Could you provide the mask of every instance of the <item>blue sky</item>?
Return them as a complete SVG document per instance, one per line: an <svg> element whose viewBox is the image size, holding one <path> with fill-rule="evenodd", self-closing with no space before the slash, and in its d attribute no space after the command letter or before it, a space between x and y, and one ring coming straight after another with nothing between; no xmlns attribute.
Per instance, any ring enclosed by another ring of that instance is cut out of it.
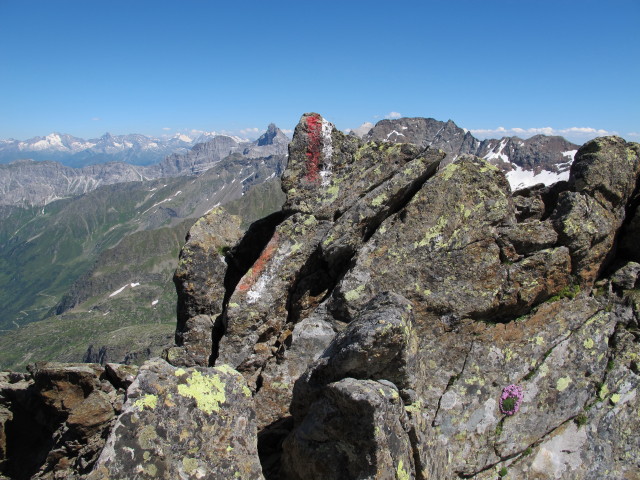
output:
<svg viewBox="0 0 640 480"><path fill-rule="evenodd" d="M629 140L640 141L640 0L566 0L299 1L247 1L221 2L201 0L147 1L125 0L0 0L0 137L24 139L57 131L87 138L99 136L105 132L159 135L196 130L227 132L253 138L272 121L284 129L292 129L303 112L317 111L344 130L398 115L450 119L481 137L499 137L506 134L559 133L579 143L596 135L616 132Z"/></svg>

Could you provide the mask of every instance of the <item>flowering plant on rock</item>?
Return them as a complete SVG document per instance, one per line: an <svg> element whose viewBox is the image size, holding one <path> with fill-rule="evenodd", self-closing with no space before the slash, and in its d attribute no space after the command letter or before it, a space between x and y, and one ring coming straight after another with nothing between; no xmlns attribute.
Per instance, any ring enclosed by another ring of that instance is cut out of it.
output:
<svg viewBox="0 0 640 480"><path fill-rule="evenodd" d="M505 415L511 416L515 414L519 409L523 399L523 391L521 387L513 384L504 387L500 399L500 411Z"/></svg>

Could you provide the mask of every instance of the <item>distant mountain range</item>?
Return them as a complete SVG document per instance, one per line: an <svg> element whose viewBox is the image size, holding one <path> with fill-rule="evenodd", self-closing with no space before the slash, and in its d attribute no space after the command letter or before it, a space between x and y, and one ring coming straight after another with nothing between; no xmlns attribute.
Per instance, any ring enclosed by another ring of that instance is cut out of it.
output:
<svg viewBox="0 0 640 480"><path fill-rule="evenodd" d="M79 168L70 167L59 162L47 161L21 160L0 166L0 205L27 206L43 206L55 200L66 198L90 192L101 186L127 182L138 182L161 178L196 175L206 171L228 156L234 154L249 160L287 154L289 138L272 123L263 135L253 142L246 141L225 135L216 135L206 139L205 143L198 143L184 153L173 153L154 165L138 166L123 162L113 162L90 165ZM130 155L135 154L135 149L131 147ZM126 156L126 150L119 152Z"/></svg>
<svg viewBox="0 0 640 480"><path fill-rule="evenodd" d="M135 165L147 165L160 162L163 158L173 153L185 153L198 143L204 143L219 135L214 132L204 132L196 136L190 136L183 134L177 134L171 137L157 138L139 134L113 135L106 133L100 138L87 140L67 134L53 133L42 137L38 136L24 141L12 139L0 140L0 163L9 163L16 160L29 159L40 161L48 160L57 161L66 166L79 167L109 162L123 162ZM236 137L229 137L240 144L247 141Z"/></svg>
<svg viewBox="0 0 640 480"><path fill-rule="evenodd" d="M570 166L579 146L568 141L562 137L538 135L523 140L518 137L504 137L500 139L479 140L469 132L459 127L451 120L444 122L429 118L403 118L391 120L382 120L364 135L364 139L401 143L412 143L425 147L429 146L440 149L448 154L443 164L447 164L464 154L474 155L488 160L505 172L513 191L539 183L549 184L568 179Z"/></svg>

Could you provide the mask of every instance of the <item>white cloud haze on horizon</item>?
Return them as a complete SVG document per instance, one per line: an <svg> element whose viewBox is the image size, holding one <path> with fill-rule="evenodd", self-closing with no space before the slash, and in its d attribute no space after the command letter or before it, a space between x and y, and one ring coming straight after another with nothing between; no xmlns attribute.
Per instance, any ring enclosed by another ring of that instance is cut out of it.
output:
<svg viewBox="0 0 640 480"><path fill-rule="evenodd" d="M465 129L471 132L476 138L483 139L507 136L517 136L523 138L528 138L538 134L549 135L562 136L572 141L586 141L599 136L616 135L620 133L613 131L608 131L604 129L598 129L590 127L571 127L567 128L541 127L526 128L514 127L506 128L501 126L493 129Z"/></svg>

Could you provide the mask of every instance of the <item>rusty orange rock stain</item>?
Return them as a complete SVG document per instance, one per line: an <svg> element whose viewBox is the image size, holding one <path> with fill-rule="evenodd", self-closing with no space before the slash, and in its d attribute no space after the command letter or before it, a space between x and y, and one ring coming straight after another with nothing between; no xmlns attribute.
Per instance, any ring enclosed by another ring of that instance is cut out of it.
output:
<svg viewBox="0 0 640 480"><path fill-rule="evenodd" d="M263 250L260 256L246 274L245 274L237 288L241 292L247 292L255 283L264 270L271 259L277 250L279 237L278 233L275 233L267 245Z"/></svg>

